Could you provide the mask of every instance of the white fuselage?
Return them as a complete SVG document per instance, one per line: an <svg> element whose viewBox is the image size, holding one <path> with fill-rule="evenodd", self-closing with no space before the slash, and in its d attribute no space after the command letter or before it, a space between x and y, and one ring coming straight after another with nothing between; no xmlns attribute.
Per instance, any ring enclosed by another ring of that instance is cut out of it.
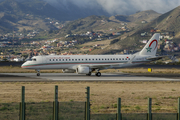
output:
<svg viewBox="0 0 180 120"><path fill-rule="evenodd" d="M108 69L113 68L117 69L118 68L127 67L140 64L150 61L149 60L145 59L149 57L145 55L143 56L138 56L138 55L134 57L133 55L68 55L70 56L62 55L49 55L47 56L34 56L32 59L32 60L25 62L22 66L22 68L31 69L40 69L38 70L45 69L71 69L76 70L77 66L81 65L84 66L88 66L91 68L96 68L96 66L100 67L100 69ZM131 63L128 62L132 61L131 62ZM131 60L132 59L134 60Z"/></svg>

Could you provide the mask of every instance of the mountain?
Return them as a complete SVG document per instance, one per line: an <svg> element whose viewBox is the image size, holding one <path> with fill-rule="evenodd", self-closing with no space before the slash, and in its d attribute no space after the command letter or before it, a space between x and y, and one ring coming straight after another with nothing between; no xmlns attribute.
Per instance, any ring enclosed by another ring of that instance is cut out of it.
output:
<svg viewBox="0 0 180 120"><path fill-rule="evenodd" d="M18 2L14 0L5 0L0 3L0 28L1 32L5 32L12 31L13 29L17 31L21 31L24 29L28 30L37 29L45 30L56 29L55 27L49 24L47 23L49 22L45 22L45 18L48 17L53 18L56 20L61 18L62 17L58 16L58 10L45 2L37 0L27 0L23 2Z"/></svg>
<svg viewBox="0 0 180 120"><path fill-rule="evenodd" d="M68 20L75 20L80 18L84 18L92 15L102 16L102 15L106 16L110 16L110 14L102 8L102 6L95 1L93 1L94 3L93 8L92 5L80 6L80 4L83 4L77 0L76 2L72 2L71 0L43 0L46 1L57 9L59 10L59 16L61 16L65 19L64 20L70 21Z"/></svg>
<svg viewBox="0 0 180 120"><path fill-rule="evenodd" d="M175 32L175 38L180 38L180 6L178 6L178 7L158 17L154 20L145 26L144 29L139 30L139 31L136 32L140 32L145 31L145 29L149 29L154 28L158 29L162 31L168 31Z"/></svg>
<svg viewBox="0 0 180 120"><path fill-rule="evenodd" d="M127 16L123 15L119 15L113 16L109 19L113 20L117 20L125 22L139 22L143 20L147 21L148 22L152 21L153 20L162 14L156 12L152 10L146 10L148 11L144 11L138 12L134 14Z"/></svg>
<svg viewBox="0 0 180 120"><path fill-rule="evenodd" d="M65 33L77 33L77 32L81 33L85 31L95 30L107 32L105 33L111 33L113 32L108 29L116 29L117 31L118 32L120 28L121 27L125 26L130 29L140 27L138 26L142 26L141 20L145 20L148 22L152 21L153 20L159 16L162 15L154 11L150 10L149 11L145 11L139 12L135 14L129 16L119 15L109 17L103 16L98 16L94 15L83 18L69 22L69 24L68 24L61 30L60 31L61 34ZM122 25L122 23L124 23L127 25Z"/></svg>
<svg viewBox="0 0 180 120"><path fill-rule="evenodd" d="M142 45L139 41L141 39L149 39L149 37L140 37L141 33L148 32L150 32L151 29L157 29L163 32L164 31L168 32L173 32L175 33L175 37L173 40L176 44L180 43L180 6L166 13L159 16L155 19L153 20L151 22L151 17L150 18L149 20L150 22L141 27L138 28L130 32L119 37L119 41L116 42L116 43L109 46L104 51L100 50L97 52L101 52L100 53L105 51L105 53L114 51L116 52L120 49L136 49ZM124 21L133 21L136 23L137 20L140 20L138 16L143 13L143 12L141 13L137 13L128 17L129 16L122 17ZM148 21L148 19L149 18L144 16L148 16L146 14L145 13L143 18L143 15L141 18ZM131 18L137 18L135 19L129 19ZM153 11L150 12L153 13ZM150 11L145 11L148 12ZM149 16L150 16L152 15L148 15Z"/></svg>
<svg viewBox="0 0 180 120"><path fill-rule="evenodd" d="M103 10L103 8L98 5L98 4L93 7L78 7L78 5L68 1L66 1L66 4L62 4L62 1L58 0L52 0L52 2L44 0L0 0L0 31L3 32L12 31L13 29L17 31L23 31L24 29L29 30L37 29L40 30L47 30L47 31L56 29L56 27L48 23L50 22L44 18L51 18L51 20L56 21L64 21L75 20L70 22L69 23L66 28L60 31L61 33L74 32L78 32L90 30L94 29L103 30L116 27L118 26L120 27L121 22L126 22L129 24L126 26L130 28L135 27L141 25L141 20L151 21L152 20L159 16L160 14L153 11L152 10L139 12L135 14L128 16L124 16L120 15L112 16L108 18L109 14ZM93 15L94 16L89 16L89 15ZM97 16L97 15L101 15L102 16Z"/></svg>

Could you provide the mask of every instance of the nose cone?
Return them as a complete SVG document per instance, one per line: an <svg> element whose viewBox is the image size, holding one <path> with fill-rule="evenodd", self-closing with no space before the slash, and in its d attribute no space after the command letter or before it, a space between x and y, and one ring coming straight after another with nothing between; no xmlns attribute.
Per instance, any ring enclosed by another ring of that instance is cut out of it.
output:
<svg viewBox="0 0 180 120"><path fill-rule="evenodd" d="M21 67L21 68L25 68L27 64L26 62L22 64Z"/></svg>
<svg viewBox="0 0 180 120"><path fill-rule="evenodd" d="M24 65L24 62L21 66L22 69Z"/></svg>

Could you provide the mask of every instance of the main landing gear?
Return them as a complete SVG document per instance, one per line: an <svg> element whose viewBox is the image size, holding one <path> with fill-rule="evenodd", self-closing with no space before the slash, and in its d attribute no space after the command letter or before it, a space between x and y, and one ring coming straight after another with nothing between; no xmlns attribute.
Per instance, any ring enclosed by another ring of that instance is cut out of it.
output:
<svg viewBox="0 0 180 120"><path fill-rule="evenodd" d="M37 72L37 76L40 76L40 70L36 70Z"/></svg>
<svg viewBox="0 0 180 120"><path fill-rule="evenodd" d="M90 71L87 75L86 73L86 76L91 76L92 73Z"/></svg>
<svg viewBox="0 0 180 120"><path fill-rule="evenodd" d="M100 74L99 69L98 70L97 68L96 73L95 75L99 77L101 76L101 72Z"/></svg>
<svg viewBox="0 0 180 120"><path fill-rule="evenodd" d="M101 76L101 72L100 74L99 69L93 69L93 70L87 74L85 75L87 76L91 76L92 75L92 71L94 71L96 71L95 75L99 77Z"/></svg>
<svg viewBox="0 0 180 120"><path fill-rule="evenodd" d="M101 73L99 72L98 71L95 75L99 77L101 76Z"/></svg>

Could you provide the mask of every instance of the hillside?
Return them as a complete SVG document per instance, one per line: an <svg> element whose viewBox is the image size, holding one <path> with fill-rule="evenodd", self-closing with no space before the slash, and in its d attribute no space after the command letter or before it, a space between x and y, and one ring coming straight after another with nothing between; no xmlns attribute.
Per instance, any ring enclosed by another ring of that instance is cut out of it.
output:
<svg viewBox="0 0 180 120"><path fill-rule="evenodd" d="M114 44L110 45L108 48L112 50L119 50L114 46L118 46L120 50L127 49L136 49L136 51L138 47L142 47L143 45L138 41L142 39L147 39L151 38L149 36L145 37L141 37L140 34L144 32L150 32L151 29L157 29L163 32L164 31L174 32L175 33L175 37L173 41L176 43L180 43L180 10L180 6L166 13L161 15L152 21L141 27L138 27L140 28L134 30L129 33L123 35L119 37L119 41ZM128 17L126 17L126 20L132 21L133 20ZM135 14L137 15L132 15L137 17L139 13ZM147 21L149 20L147 19L146 19ZM134 19L133 21L135 21Z"/></svg>
<svg viewBox="0 0 180 120"><path fill-rule="evenodd" d="M95 15L84 18L79 19L74 21L69 22L69 24L68 24L61 30L60 31L61 34L72 33L80 33L92 30L100 31L108 33L116 32L121 31L121 27L125 27L130 30L136 28L141 27L142 25L141 21L144 20L145 20L148 22L149 22L154 19L158 17L160 14L154 11L150 10L151 11L143 11L129 16L125 16L119 15L109 17L103 16L97 16ZM115 31L113 31L109 29L113 29Z"/></svg>
<svg viewBox="0 0 180 120"><path fill-rule="evenodd" d="M144 11L138 12L134 14L127 16L123 15L119 15L113 16L109 19L113 20L117 20L125 22L139 22L143 20L148 21L146 22L150 22L162 14L156 12L152 10L146 10L148 11Z"/></svg>
<svg viewBox="0 0 180 120"><path fill-rule="evenodd" d="M145 28L139 31L144 31L146 29L154 28L158 29L162 31L168 31L175 32L175 38L180 38L180 6L176 8L158 17L146 26L144 27Z"/></svg>
<svg viewBox="0 0 180 120"><path fill-rule="evenodd" d="M67 4L68 8L67 8L61 4L60 5L61 1L57 1L57 2L56 6L53 0L53 2L46 2L46 0L0 0L0 32L12 32L13 28L16 31L28 30L32 30L34 29L42 31L56 30L57 28L51 24L48 23L51 22L46 19L46 18L50 18L52 22L53 21L57 21L60 23L69 20L75 20L70 22L69 23L63 30L61 30L59 34L62 34L62 36L68 33L80 32L90 30L98 30L109 33L113 32L108 30L113 28L118 29L124 25L121 25L122 22L126 22L129 23L125 26L130 29L137 26L141 25L141 20L147 20L148 22L156 18L159 14L153 11L144 11L128 16L124 16L118 15L110 17L105 17L110 15L108 14L104 11L100 7L95 9L83 7L84 8L80 8L73 4L67 1ZM105 15L103 16L95 16L97 15ZM93 15L88 17L87 17L88 15Z"/></svg>
<svg viewBox="0 0 180 120"><path fill-rule="evenodd" d="M45 2L37 0L29 0L22 2L17 2L13 0L5 0L0 3L0 30L1 32L5 32L12 31L13 29L17 31L22 31L23 29L30 30L36 29L45 30L56 29L55 27L49 24L45 20L46 16L55 20L60 19L60 16L57 15L59 14L58 12L55 8Z"/></svg>

